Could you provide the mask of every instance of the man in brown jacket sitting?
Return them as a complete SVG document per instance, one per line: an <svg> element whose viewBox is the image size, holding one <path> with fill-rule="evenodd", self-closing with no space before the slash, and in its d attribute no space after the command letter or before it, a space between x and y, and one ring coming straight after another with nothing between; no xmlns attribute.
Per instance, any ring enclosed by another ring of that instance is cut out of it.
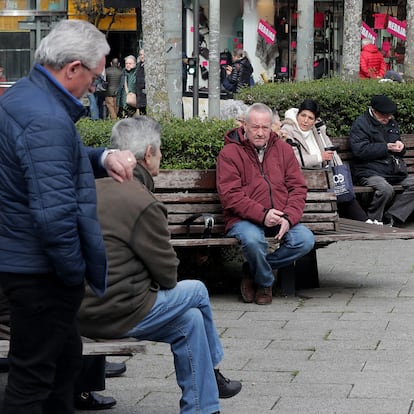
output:
<svg viewBox="0 0 414 414"><path fill-rule="evenodd" d="M185 280L177 283L178 258L170 243L166 208L152 193L154 186L153 177L159 173L161 154L160 126L156 121L145 116L120 120L113 128L111 139L113 145L121 150L127 148L135 155L137 162L133 181L116 184L114 180L100 179L96 181L98 202L98 215L106 247L109 268L107 293L101 298L96 297L88 288L79 315L81 331L83 335L102 338L134 337L138 339L169 343L173 352L177 381L182 391L180 414L201 413L218 413L220 409L219 398L230 398L241 390L241 382L227 380L216 368L223 356L223 350L214 322L207 289L202 282L195 280Z"/></svg>

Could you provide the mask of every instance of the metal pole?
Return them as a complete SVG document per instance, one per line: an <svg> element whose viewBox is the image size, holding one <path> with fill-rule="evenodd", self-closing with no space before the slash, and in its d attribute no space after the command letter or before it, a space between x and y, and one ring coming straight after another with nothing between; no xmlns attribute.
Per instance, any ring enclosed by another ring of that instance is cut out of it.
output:
<svg viewBox="0 0 414 414"><path fill-rule="evenodd" d="M193 25L194 29L193 36L193 55L195 59L196 65L196 71L193 78L193 117L198 117L199 113L199 0L194 0L193 19Z"/></svg>

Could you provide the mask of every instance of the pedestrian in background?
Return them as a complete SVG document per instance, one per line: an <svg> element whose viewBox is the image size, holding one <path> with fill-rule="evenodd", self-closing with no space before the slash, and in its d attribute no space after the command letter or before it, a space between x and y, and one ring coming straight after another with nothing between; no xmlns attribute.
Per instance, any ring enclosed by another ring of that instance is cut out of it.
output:
<svg viewBox="0 0 414 414"><path fill-rule="evenodd" d="M139 50L139 60L137 64L136 77L136 85L137 103L137 107L139 114L144 115L146 114L147 98L146 94L145 77L145 70L144 66L145 62L145 58L144 49Z"/></svg>
<svg viewBox="0 0 414 414"><path fill-rule="evenodd" d="M125 58L125 67L122 72L119 89L117 95L117 106L119 107L118 114L118 118L132 117L136 112L136 107L131 106L127 104L127 94L130 92L136 93L136 66L137 62L135 56L130 55Z"/></svg>
<svg viewBox="0 0 414 414"><path fill-rule="evenodd" d="M252 82L252 78L253 68L246 54L246 52L241 49L236 49L233 51L232 64L226 67L226 77L223 82L223 86L227 91L232 92L237 92L243 87L250 86Z"/></svg>
<svg viewBox="0 0 414 414"><path fill-rule="evenodd" d="M119 107L118 109L116 96L121 86L122 69L120 68L120 64L118 58L113 58L110 63L110 66L106 68L106 73L107 89L105 98L105 102L111 119L114 120L117 118Z"/></svg>
<svg viewBox="0 0 414 414"><path fill-rule="evenodd" d="M360 79L382 79L386 71L386 66L384 57L381 53L376 46L370 39L364 38L362 41L362 48L360 56Z"/></svg>

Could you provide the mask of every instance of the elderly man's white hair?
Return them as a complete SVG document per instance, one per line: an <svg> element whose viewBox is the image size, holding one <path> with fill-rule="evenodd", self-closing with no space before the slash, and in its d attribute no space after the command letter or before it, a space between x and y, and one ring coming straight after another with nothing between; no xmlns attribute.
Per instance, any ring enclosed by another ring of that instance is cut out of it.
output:
<svg viewBox="0 0 414 414"><path fill-rule="evenodd" d="M54 70L59 70L67 64L78 60L88 67L93 68L97 66L102 58L108 54L110 50L108 43L104 34L101 32L92 24L82 20L70 19L72 20L61 20L46 37L41 40L40 44L35 53L34 58L35 62L44 65L50 65Z"/></svg>
<svg viewBox="0 0 414 414"><path fill-rule="evenodd" d="M113 147L122 150L130 150L135 156L136 160L144 160L147 148L150 146L153 154L160 148L161 142L161 128L159 123L153 119L147 116L137 116L132 118L126 118L119 121L113 126L111 137L111 143Z"/></svg>

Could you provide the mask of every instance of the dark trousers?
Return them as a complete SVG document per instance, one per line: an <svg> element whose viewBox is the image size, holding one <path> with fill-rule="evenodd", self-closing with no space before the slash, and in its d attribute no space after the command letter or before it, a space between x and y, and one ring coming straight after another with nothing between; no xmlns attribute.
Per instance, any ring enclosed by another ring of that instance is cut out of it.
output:
<svg viewBox="0 0 414 414"><path fill-rule="evenodd" d="M354 220L365 221L369 218L367 214L362 208L358 201L354 197L351 201L338 203L338 208L339 216L342 217Z"/></svg>
<svg viewBox="0 0 414 414"><path fill-rule="evenodd" d="M83 392L97 391L105 389L105 355L90 355L82 357L82 369L76 381L75 386L75 395Z"/></svg>
<svg viewBox="0 0 414 414"><path fill-rule="evenodd" d="M0 285L9 302L11 333L9 359L10 367L2 414L74 414L73 400L74 384L81 368L82 345L76 322L76 315L84 295L84 285L69 287L63 284L57 276L52 274L40 274L32 275L22 274L0 273Z"/></svg>

